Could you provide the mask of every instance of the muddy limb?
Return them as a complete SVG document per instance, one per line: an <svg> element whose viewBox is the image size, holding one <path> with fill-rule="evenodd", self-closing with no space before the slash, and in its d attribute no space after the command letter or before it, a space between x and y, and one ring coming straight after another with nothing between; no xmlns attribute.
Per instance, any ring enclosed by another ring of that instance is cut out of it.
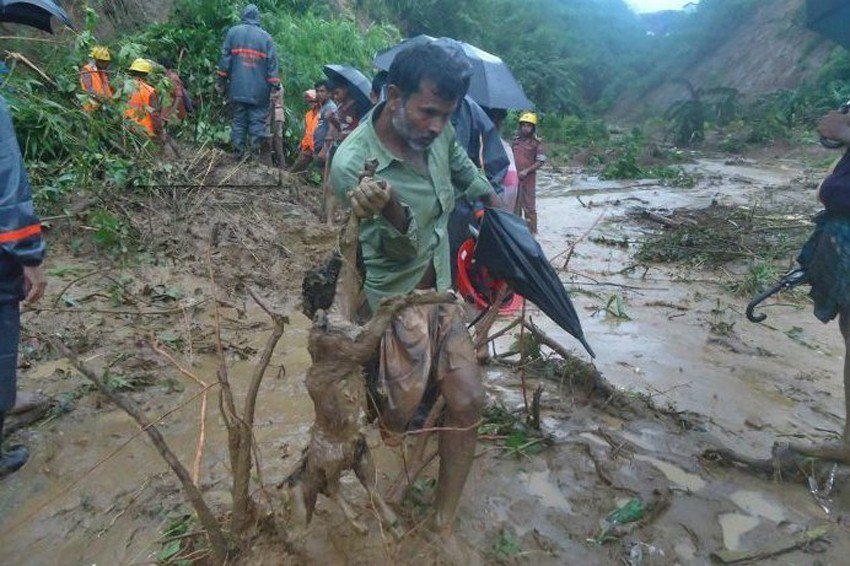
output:
<svg viewBox="0 0 850 566"><path fill-rule="evenodd" d="M724 447L711 448L702 453L701 458L707 460L737 467L759 476L778 480L787 479L803 478L811 474L815 465L817 470L828 468L831 463L850 464L850 455L846 446L838 445L829 445L818 447L810 447L777 442L773 447L771 457L762 459L749 457Z"/></svg>
<svg viewBox="0 0 850 566"><path fill-rule="evenodd" d="M565 360L574 359L575 355L570 352L562 345L543 331L530 320L522 322L522 325L542 344L548 347ZM609 382L594 368L593 375L589 378L592 380L585 385L609 399L620 394L615 387Z"/></svg>
<svg viewBox="0 0 850 566"><path fill-rule="evenodd" d="M643 217L647 219L662 225L666 227L673 228L677 228L683 225L681 223L663 216L645 209L641 213Z"/></svg>
<svg viewBox="0 0 850 566"><path fill-rule="evenodd" d="M64 343L57 339L51 339L53 346L72 362L75 368L87 378L114 404L134 419L139 426L146 432L159 453L180 481L185 495L198 517L210 543L212 557L215 564L224 564L227 560L229 544L215 516L205 501L200 491L193 481L188 471L175 455L156 426L148 420L140 408L133 402L107 386L103 377L86 366L79 359Z"/></svg>
<svg viewBox="0 0 850 566"><path fill-rule="evenodd" d="M797 444L789 444L787 449L805 457L812 458L845 465L850 465L850 445L841 443L831 443L818 446L808 446Z"/></svg>
<svg viewBox="0 0 850 566"><path fill-rule="evenodd" d="M812 543L823 539L831 533L831 525L821 525L808 530L787 541L774 543L761 549L746 551L735 551L725 550L712 553L712 557L724 564L731 564L763 560L806 547Z"/></svg>

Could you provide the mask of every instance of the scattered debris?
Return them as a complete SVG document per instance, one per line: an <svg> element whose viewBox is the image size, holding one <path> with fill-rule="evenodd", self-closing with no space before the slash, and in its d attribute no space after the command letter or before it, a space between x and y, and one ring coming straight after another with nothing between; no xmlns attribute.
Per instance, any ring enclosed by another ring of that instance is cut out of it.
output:
<svg viewBox="0 0 850 566"><path fill-rule="evenodd" d="M821 525L807 530L799 535L783 542L777 542L760 549L743 551L724 550L712 553L712 556L724 564L731 564L768 559L795 550L804 548L817 541L823 540L830 534L832 529L830 525Z"/></svg>

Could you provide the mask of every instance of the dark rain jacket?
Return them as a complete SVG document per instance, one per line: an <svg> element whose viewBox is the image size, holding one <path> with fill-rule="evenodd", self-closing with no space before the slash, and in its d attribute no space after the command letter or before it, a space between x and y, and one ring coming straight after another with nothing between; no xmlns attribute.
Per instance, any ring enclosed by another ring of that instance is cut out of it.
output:
<svg viewBox="0 0 850 566"><path fill-rule="evenodd" d="M480 169L482 153L485 176L494 188L500 187L510 165L510 161L502 143L500 134L481 106L467 95L460 102L451 120L455 129L458 143L465 149L470 158ZM483 139L483 153L480 147Z"/></svg>
<svg viewBox="0 0 850 566"><path fill-rule="evenodd" d="M242 14L242 23L231 28L227 34L221 50L221 56L218 66L218 75L229 80L229 97L231 101L255 105L268 104L271 89L280 87L280 80L278 76L278 58L272 37L260 27L260 14L257 7L252 4L246 7Z"/></svg>
<svg viewBox="0 0 850 566"><path fill-rule="evenodd" d="M41 233L41 223L34 210L28 179L20 149L15 135L9 109L4 99L0 95L0 302L20 301L23 297L23 266L36 266L42 262L45 248Z"/></svg>

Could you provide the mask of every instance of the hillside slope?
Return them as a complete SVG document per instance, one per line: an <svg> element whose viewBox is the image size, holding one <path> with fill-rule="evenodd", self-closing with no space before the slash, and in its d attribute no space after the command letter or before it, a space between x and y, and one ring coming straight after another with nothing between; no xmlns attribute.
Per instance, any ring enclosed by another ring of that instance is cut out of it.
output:
<svg viewBox="0 0 850 566"><path fill-rule="evenodd" d="M682 78L697 87L708 88L721 86L735 88L745 96L754 96L795 87L805 80L812 78L835 46L805 28L802 13L805 0L773 0L765 2L734 32L729 40L717 46L715 51L696 65L670 74L668 80L645 91L629 93L622 98L611 112L611 118L622 119L663 111L674 102L688 97L687 89L681 82Z"/></svg>

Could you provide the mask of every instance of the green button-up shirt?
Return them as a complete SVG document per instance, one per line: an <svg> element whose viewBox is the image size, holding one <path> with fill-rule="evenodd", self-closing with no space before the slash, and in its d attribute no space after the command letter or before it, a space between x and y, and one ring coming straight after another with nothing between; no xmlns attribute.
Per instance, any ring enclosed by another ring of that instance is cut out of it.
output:
<svg viewBox="0 0 850 566"><path fill-rule="evenodd" d="M431 263L435 267L437 291L448 290L451 286L451 274L447 223L457 197L479 198L491 192L491 187L456 141L454 130L449 123L427 151L428 174L424 175L391 153L378 138L373 122L384 108L383 104L378 106L340 146L333 158L330 176L330 183L341 201L348 204L347 193L356 187L359 175L368 159L378 159L377 177L387 181L410 219L407 232L401 233L382 216L361 220L360 241L366 272L364 288L370 307L374 310L383 298L410 293L423 278Z"/></svg>

